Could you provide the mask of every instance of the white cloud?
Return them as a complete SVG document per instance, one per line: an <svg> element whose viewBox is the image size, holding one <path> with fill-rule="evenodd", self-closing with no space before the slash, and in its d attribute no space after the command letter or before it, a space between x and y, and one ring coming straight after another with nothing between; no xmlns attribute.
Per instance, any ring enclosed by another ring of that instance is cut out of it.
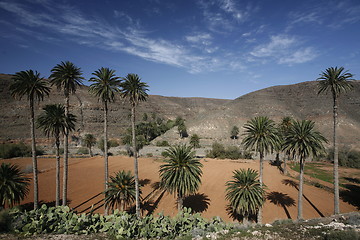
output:
<svg viewBox="0 0 360 240"><path fill-rule="evenodd" d="M318 55L314 49L310 47L301 47L301 42L293 36L283 35L275 35L270 37L270 42L268 43L256 46L250 53L250 55L257 58L266 59L275 59L280 64L290 64L288 65L303 63L310 61L316 58ZM254 61L254 58L248 58L252 61Z"/></svg>

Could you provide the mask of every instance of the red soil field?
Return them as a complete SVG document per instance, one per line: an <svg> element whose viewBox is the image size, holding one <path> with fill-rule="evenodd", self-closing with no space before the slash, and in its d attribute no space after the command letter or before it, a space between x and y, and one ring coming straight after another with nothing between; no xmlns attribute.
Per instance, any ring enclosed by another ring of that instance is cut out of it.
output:
<svg viewBox="0 0 360 240"><path fill-rule="evenodd" d="M228 213L226 209L228 203L225 198L225 183L231 179L235 169L246 168L259 169L259 161L253 160L232 160L200 159L203 166L202 184L198 193L185 200L184 204L202 213L202 217L209 218L219 216L226 221L235 221ZM295 187L284 183L298 182L293 179L282 175L276 167L265 162L264 167L264 182L267 187L268 198L263 209L263 223L270 223L278 219L297 219L297 204L298 192ZM69 207L74 208L104 190L104 164L103 157L97 156L92 158L72 158L69 162L69 176L68 197L70 202ZM174 216L177 212L176 201L173 195L153 188L159 180L158 171L162 161L151 158L139 158L139 177L144 186L142 190L142 197L145 203L143 214L162 212L166 215ZM303 203L303 217L307 219L333 215L333 194L310 185L305 185ZM39 172L39 200L46 202L51 202L55 200L55 158L38 158ZM133 159L125 156L109 156L109 170L110 176L120 170L129 170L133 172ZM9 162L17 164L23 168L31 164L31 158L19 158L15 159L0 160L0 162ZM101 200L104 196L100 195L76 208L80 212ZM356 207L340 200L340 209L342 213L356 211ZM31 185L30 192L22 204L32 202L33 196L33 186ZM94 212L104 213L103 206Z"/></svg>

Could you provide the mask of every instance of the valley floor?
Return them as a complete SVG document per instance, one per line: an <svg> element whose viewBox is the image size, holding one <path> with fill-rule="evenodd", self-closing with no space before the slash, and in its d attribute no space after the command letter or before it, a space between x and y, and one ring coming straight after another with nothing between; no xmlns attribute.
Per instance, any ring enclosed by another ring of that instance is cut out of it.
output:
<svg viewBox="0 0 360 240"><path fill-rule="evenodd" d="M232 178L234 169L247 168L259 169L259 160L233 160L201 159L203 166L202 185L198 193L185 199L184 205L190 207L197 212L201 212L204 218L219 216L226 221L235 221L229 214L227 210L227 202L225 198L225 183ZM98 194L104 190L104 162L101 156L90 158L70 158L68 196L70 203L70 207L79 212L90 211L92 204L96 212L103 213L103 207L95 208L101 205L103 196ZM263 223L270 223L279 219L297 219L297 201L298 191L296 186L298 180L282 175L277 167L264 163L264 182L267 187L267 199L263 211ZM141 182L144 186L142 190L143 205L143 215L162 212L166 215L174 216L177 212L176 202L174 196L162 191L157 188L159 177L158 171L162 161L152 158L139 158L139 175ZM328 191L309 185L304 185L303 215L305 219L315 218L333 215L333 195ZM39 158L39 178L40 200L44 202L53 202L55 198L55 158ZM125 156L110 156L109 161L109 171L111 175L120 170L133 170L133 159ZM19 158L15 159L0 160L18 164L24 169L31 165L31 158ZM357 211L357 207L341 201L340 208L342 212L348 212ZM21 204L31 203L33 196L32 184L29 195Z"/></svg>

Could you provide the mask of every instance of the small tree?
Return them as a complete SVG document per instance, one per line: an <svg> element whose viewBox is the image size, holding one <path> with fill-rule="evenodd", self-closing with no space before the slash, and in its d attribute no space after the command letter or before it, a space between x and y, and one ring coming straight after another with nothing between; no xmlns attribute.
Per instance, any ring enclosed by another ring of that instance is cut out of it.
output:
<svg viewBox="0 0 360 240"><path fill-rule="evenodd" d="M237 126L233 126L233 128L231 130L230 136L231 134L230 138L233 139L233 140L238 139L239 129Z"/></svg>
<svg viewBox="0 0 360 240"><path fill-rule="evenodd" d="M176 193L177 195L178 210L181 211L183 204L183 199L189 194L195 193L199 188L201 183L201 179L202 171L201 169L203 165L198 160L194 158L195 153L190 146L182 145L176 145L178 146L171 147L164 152L165 160L165 164L161 165L159 170L160 176L160 180L161 184L165 189L171 193Z"/></svg>
<svg viewBox="0 0 360 240"><path fill-rule="evenodd" d="M226 192L226 198L230 203L233 212L238 214L244 218L243 222L246 223L250 215L256 215L261 208L264 203L265 199L264 193L265 195L264 187L258 179L258 172L252 169L242 169L233 171L233 180L227 182L226 185L227 187Z"/></svg>
<svg viewBox="0 0 360 240"><path fill-rule="evenodd" d="M135 181L133 176L130 171L126 172L123 170L116 173L115 176L110 176L110 180L108 184L108 188L105 191L105 205L113 209L118 205L120 206L120 211L124 211L126 206L127 206L135 201L135 197L136 193L135 188Z"/></svg>
<svg viewBox="0 0 360 240"><path fill-rule="evenodd" d="M0 209L5 208L5 204L11 207L15 204L20 203L21 199L22 201L29 192L29 185L30 178L26 177L24 173L20 170L18 166L7 163L2 163L0 167Z"/></svg>
<svg viewBox="0 0 360 240"><path fill-rule="evenodd" d="M84 141L84 146L86 146L89 150L90 157L93 157L92 147L95 146L96 142L96 139L94 135L92 134L85 134L83 141Z"/></svg>
<svg viewBox="0 0 360 240"><path fill-rule="evenodd" d="M183 124L178 125L178 131L180 138L184 138L188 137L187 129L185 125L185 123L181 123Z"/></svg>
<svg viewBox="0 0 360 240"><path fill-rule="evenodd" d="M200 139L198 135L197 134L193 134L190 138L190 144L195 150L195 148L199 148L200 146Z"/></svg>
<svg viewBox="0 0 360 240"><path fill-rule="evenodd" d="M105 150L105 146L104 142L105 142L103 138L99 140L98 143L98 147L104 154ZM107 149L108 151L111 147L109 141L107 141Z"/></svg>

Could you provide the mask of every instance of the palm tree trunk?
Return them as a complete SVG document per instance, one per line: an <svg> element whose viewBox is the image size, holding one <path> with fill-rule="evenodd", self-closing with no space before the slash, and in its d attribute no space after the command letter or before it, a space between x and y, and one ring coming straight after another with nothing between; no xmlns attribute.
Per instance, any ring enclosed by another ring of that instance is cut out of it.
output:
<svg viewBox="0 0 360 240"><path fill-rule="evenodd" d="M288 154L285 154L284 158L283 167L283 171L284 175L287 175L287 158L289 158Z"/></svg>
<svg viewBox="0 0 360 240"><path fill-rule="evenodd" d="M333 171L334 177L334 214L338 214L340 213L339 204L339 184L338 165L338 154L337 135L337 114L338 116L337 107L338 109L337 103L337 99L336 95L332 95L334 96L333 101L334 99L333 108L333 120L334 124L333 137L334 159L334 173Z"/></svg>
<svg viewBox="0 0 360 240"><path fill-rule="evenodd" d="M180 212L182 210L183 206L183 196L179 193L178 192L178 197L177 201L178 205L178 211Z"/></svg>
<svg viewBox="0 0 360 240"><path fill-rule="evenodd" d="M304 160L301 156L300 159L300 167L299 184L298 201L298 214L297 219L299 220L303 219L302 212L302 204L303 188L303 184L304 166Z"/></svg>
<svg viewBox="0 0 360 240"><path fill-rule="evenodd" d="M55 205L56 207L60 205L60 153L59 149L60 147L60 143L59 136L57 136L56 139L56 196Z"/></svg>
<svg viewBox="0 0 360 240"><path fill-rule="evenodd" d="M91 146L88 148L89 150L90 157L93 157L92 148Z"/></svg>
<svg viewBox="0 0 360 240"><path fill-rule="evenodd" d="M35 133L34 113L34 100L32 99L30 99L30 107L31 115L30 119L31 133L32 145L31 143L32 151L32 158L33 170L34 190L34 209L37 209L38 207L38 195L39 197L38 188L38 174L37 161L36 152Z"/></svg>
<svg viewBox="0 0 360 240"><path fill-rule="evenodd" d="M63 189L62 204L63 206L67 205L67 192L68 174L68 139L69 131L67 127L65 127L64 138L64 155L63 178ZM68 117L69 109L69 98L68 94L65 94L65 114L66 118Z"/></svg>
<svg viewBox="0 0 360 240"><path fill-rule="evenodd" d="M105 173L105 177L104 181L105 185L105 192L108 188L108 150L107 141L108 143L107 137L108 133L107 132L107 114L108 110L107 103L108 102L104 101L104 159ZM108 208L109 207L105 206L105 210L104 214L107 215L108 215Z"/></svg>
<svg viewBox="0 0 360 240"><path fill-rule="evenodd" d="M260 154L260 175L259 177L260 187L264 186L263 185L263 167L264 155L261 151ZM260 225L262 222L262 207L260 207L258 211L257 220L257 221Z"/></svg>
<svg viewBox="0 0 360 240"><path fill-rule="evenodd" d="M136 195L135 193L136 207L136 215L139 219L141 217L140 212L140 201L139 186L138 167L137 151L136 146L135 124L135 106L133 103L132 107L131 112L132 110L132 123L131 121L132 127L132 141L133 145L134 161L134 171L135 183L135 187Z"/></svg>

